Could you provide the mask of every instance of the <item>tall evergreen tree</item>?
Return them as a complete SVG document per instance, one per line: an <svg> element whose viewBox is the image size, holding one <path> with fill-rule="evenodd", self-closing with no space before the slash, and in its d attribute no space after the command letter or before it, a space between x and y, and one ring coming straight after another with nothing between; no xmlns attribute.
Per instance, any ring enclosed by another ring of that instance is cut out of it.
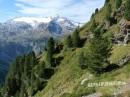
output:
<svg viewBox="0 0 130 97"><path fill-rule="evenodd" d="M105 18L108 22L109 21L111 16L111 10L112 12L111 7L111 5L109 4L107 4L105 10Z"/></svg>
<svg viewBox="0 0 130 97"><path fill-rule="evenodd" d="M94 18L95 14L96 13L92 13L91 18L92 20Z"/></svg>
<svg viewBox="0 0 130 97"><path fill-rule="evenodd" d="M29 78L31 77L31 74L30 74L32 67L30 63L31 58L30 57L28 54L25 59L24 71L26 76Z"/></svg>
<svg viewBox="0 0 130 97"><path fill-rule="evenodd" d="M52 37L48 40L47 53L47 59L48 65L51 65L52 63L53 58L54 46L54 39Z"/></svg>
<svg viewBox="0 0 130 97"><path fill-rule="evenodd" d="M31 51L29 55L30 59L30 63L31 67L33 67L37 64L36 55L35 57L35 52L33 50L32 53Z"/></svg>
<svg viewBox="0 0 130 97"><path fill-rule="evenodd" d="M79 32L79 28L77 28L74 32L72 36L72 42L74 47L79 47L80 39Z"/></svg>
<svg viewBox="0 0 130 97"><path fill-rule="evenodd" d="M110 44L110 40L109 42L107 38L103 38L102 35L102 33L100 32L97 33L100 35L94 34L94 37L91 41L91 47L90 45L91 52L91 56L90 56L92 60L91 61L92 63L90 67L95 70L98 71L100 71L104 66L104 65L108 64L107 60L109 56L109 52L111 47Z"/></svg>
<svg viewBox="0 0 130 97"><path fill-rule="evenodd" d="M86 67L85 60L86 60L84 56L84 53L82 51L79 56L79 62L81 69L85 69Z"/></svg>
<svg viewBox="0 0 130 97"><path fill-rule="evenodd" d="M100 11L99 10L97 7L95 10L95 14L96 14Z"/></svg>
<svg viewBox="0 0 130 97"><path fill-rule="evenodd" d="M24 55L20 58L19 62L19 66L21 74L22 73L24 73L24 67L25 63L24 65L25 61L25 55Z"/></svg>
<svg viewBox="0 0 130 97"><path fill-rule="evenodd" d="M70 35L68 35L65 40L65 46L68 48L72 47L72 40Z"/></svg>
<svg viewBox="0 0 130 97"><path fill-rule="evenodd" d="M115 0L115 5L117 10L121 5L122 3L122 0Z"/></svg>
<svg viewBox="0 0 130 97"><path fill-rule="evenodd" d="M125 6L125 17L129 22L130 20L130 0L127 0Z"/></svg>
<svg viewBox="0 0 130 97"><path fill-rule="evenodd" d="M110 1L111 0L105 0L105 4L108 4Z"/></svg>
<svg viewBox="0 0 130 97"><path fill-rule="evenodd" d="M98 29L97 27L93 33L93 37L90 41L90 43L88 47L89 47L88 50L88 51L85 55L85 63L84 67L86 64L86 67L89 67L87 68L94 72L101 73L104 67L104 66L108 65L108 63L107 59L108 59L111 47L110 42L108 38L104 38L103 35L102 29L99 27Z"/></svg>
<svg viewBox="0 0 130 97"><path fill-rule="evenodd" d="M93 19L91 25L90 29L93 33L94 31L97 26L95 19Z"/></svg>

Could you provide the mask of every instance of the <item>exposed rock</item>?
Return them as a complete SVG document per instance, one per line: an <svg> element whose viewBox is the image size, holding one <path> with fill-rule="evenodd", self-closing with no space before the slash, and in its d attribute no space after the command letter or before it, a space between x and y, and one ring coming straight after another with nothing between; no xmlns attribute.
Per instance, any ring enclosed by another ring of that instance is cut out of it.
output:
<svg viewBox="0 0 130 97"><path fill-rule="evenodd" d="M104 24L105 28L106 29L107 29L111 26L111 22L109 21L105 21L105 26Z"/></svg>
<svg viewBox="0 0 130 97"><path fill-rule="evenodd" d="M129 97L127 93L129 93L130 89L130 85L129 80L127 83L125 82L127 84L120 87L118 87L114 93L114 96L117 97Z"/></svg>
<svg viewBox="0 0 130 97"><path fill-rule="evenodd" d="M100 93L93 93L95 94L91 94L87 96L81 96L84 97L101 97L103 95Z"/></svg>
<svg viewBox="0 0 130 97"><path fill-rule="evenodd" d="M124 43L127 44L129 41L130 43L130 33L127 33L127 34L124 39Z"/></svg>
<svg viewBox="0 0 130 97"><path fill-rule="evenodd" d="M128 56L123 56L125 57L121 59L118 63L119 66L123 66L124 65L130 61L130 55L126 55Z"/></svg>
<svg viewBox="0 0 130 97"><path fill-rule="evenodd" d="M112 13L111 17L110 21L111 19L110 24L111 25L113 24L111 23L115 24L112 22L116 22L115 23L120 19L121 19L119 22L120 30L119 34L115 35L113 39L112 38L113 43L121 45L121 44L125 45L129 43L127 42L130 42L130 21L128 21L123 18L122 20L121 18L124 16L125 12L124 14L125 10L125 4L123 1L123 3L120 8L119 8L115 11Z"/></svg>
<svg viewBox="0 0 130 97"><path fill-rule="evenodd" d="M113 42L116 44L128 44L129 41L130 43L130 21L124 20L126 19L121 19L119 23L120 29L119 35L118 33L113 39Z"/></svg>
<svg viewBox="0 0 130 97"><path fill-rule="evenodd" d="M115 19L122 18L123 17L125 13L124 14L125 10L125 4L122 4L120 8L116 10L115 15Z"/></svg>

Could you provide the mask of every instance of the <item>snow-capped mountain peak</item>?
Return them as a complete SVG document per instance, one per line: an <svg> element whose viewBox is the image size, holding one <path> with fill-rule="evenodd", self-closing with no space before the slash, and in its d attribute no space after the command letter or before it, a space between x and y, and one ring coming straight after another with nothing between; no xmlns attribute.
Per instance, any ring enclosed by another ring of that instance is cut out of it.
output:
<svg viewBox="0 0 130 97"><path fill-rule="evenodd" d="M20 33L22 34L26 34L35 33L33 32L38 33L44 33L43 36L46 33L52 34L56 34L60 35L67 34L73 31L74 31L74 29L78 26L76 25L75 24L75 23L68 19L64 17L56 16L57 17L53 17L49 16L51 17L18 17L11 19L4 23L0 26L1 32L4 28L4 30L8 30L3 32L9 32L5 34L5 33L0 34L0 36L3 35L8 37L20 35ZM31 35L26 35L26 37L28 37ZM37 34L37 35L41 36L38 34Z"/></svg>
<svg viewBox="0 0 130 97"><path fill-rule="evenodd" d="M32 26L33 27L39 24L43 23L48 24L53 21L57 23L68 23L69 25L73 24L73 25L77 26L77 23L75 23L68 19L64 17L56 16L57 17L53 17L49 16L51 17L19 17L12 19L6 22L12 23L16 22L14 23L22 23L20 22L26 23Z"/></svg>
<svg viewBox="0 0 130 97"><path fill-rule="evenodd" d="M40 23L49 23L52 19L52 17L37 17L39 18L35 17L18 17L20 18L15 18L11 21L16 22L24 22L33 26L35 26L35 24Z"/></svg>

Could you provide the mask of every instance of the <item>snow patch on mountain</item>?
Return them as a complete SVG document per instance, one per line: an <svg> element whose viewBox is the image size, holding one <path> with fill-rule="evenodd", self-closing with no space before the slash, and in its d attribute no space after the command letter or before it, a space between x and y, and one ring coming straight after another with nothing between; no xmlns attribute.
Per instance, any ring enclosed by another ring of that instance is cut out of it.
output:
<svg viewBox="0 0 130 97"><path fill-rule="evenodd" d="M75 23L68 19L64 17L56 16L57 17L53 17L49 16L51 17L18 17L8 21L10 23L26 23L32 26L32 27L36 27L35 26L42 23L47 24L51 22L62 23L66 23L66 25L70 26L74 25L72 26L77 26L77 23Z"/></svg>
<svg viewBox="0 0 130 97"><path fill-rule="evenodd" d="M34 17L18 17L20 18L16 18L11 21L18 22L24 22L29 24L33 26L35 26L35 24L40 23L48 23L53 19L50 17L38 17L40 18Z"/></svg>

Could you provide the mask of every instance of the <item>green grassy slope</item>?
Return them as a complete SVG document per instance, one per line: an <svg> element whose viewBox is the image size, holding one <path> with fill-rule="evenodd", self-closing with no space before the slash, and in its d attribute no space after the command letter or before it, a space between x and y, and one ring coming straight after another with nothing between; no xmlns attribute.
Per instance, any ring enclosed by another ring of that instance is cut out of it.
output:
<svg viewBox="0 0 130 97"><path fill-rule="evenodd" d="M81 70L80 66L79 65L79 54L83 51L87 49L83 48L81 49L77 49L74 51L73 52L70 48L70 50L66 52L62 52L64 56L64 58L62 62L58 68L58 70L51 79L48 83L47 87L43 91L38 93L36 96L37 97L41 97L42 94L42 97L49 97L53 96L54 97L58 97L65 93L70 93L74 92L75 88L77 88L77 86L79 86L81 82L85 77L89 76L90 73L85 70Z"/></svg>
<svg viewBox="0 0 130 97"><path fill-rule="evenodd" d="M113 63L118 63L118 61L119 61L124 57L130 54L130 44L126 45L128 46L121 45L117 45L113 46L113 49L112 54L110 58L110 62Z"/></svg>
<svg viewBox="0 0 130 97"><path fill-rule="evenodd" d="M130 73L129 74L130 68L130 63L128 63L124 66L116 70L110 71L112 72L105 73L101 75L100 76L91 74L87 69L85 70L81 70L79 61L79 57L81 53L81 52L85 52L88 50L87 45L83 45L85 46L81 48L77 48L76 50L70 49L66 51L63 50L59 55L64 56L64 58L61 63L56 69L56 72L52 77L47 84L47 85L44 90L38 92L35 96L36 97L81 97L81 95L86 95L94 93L101 93L105 95L113 94L113 91L116 91L117 87L117 86L100 87L96 88L97 87L89 88L87 86L89 81L90 82L109 81L124 81L129 83ZM129 54L130 54L130 45L125 46L123 45L119 46L117 45L113 45L112 52L112 54L109 59L111 63L116 63L125 56ZM104 19L105 7L104 7L94 16L97 23L103 23L104 21ZM81 37L87 36L88 35L91 23L91 19L87 24L83 26L80 32ZM118 33L120 29L119 28L118 24L115 24L109 28L107 32L107 34L111 33L114 34ZM112 5L112 9L115 10L114 0L110 0L110 4ZM82 86L81 83L82 81L87 78L89 78L88 82L87 80ZM41 59L41 60L44 59L44 55ZM111 97L109 96L103 96L106 97ZM126 0L122 1L124 2ZM124 97L123 95L122 97Z"/></svg>
<svg viewBox="0 0 130 97"><path fill-rule="evenodd" d="M85 95L93 93L96 91L96 92L100 92L103 94L113 94L113 91L117 89L118 88L114 86L108 87L104 87L92 88L88 88L87 86L88 82L92 82L107 81L123 81L128 82L130 77L130 72L129 74L130 68L130 64L128 64L122 68L118 69L119 70L114 70L114 71L103 74L102 75L97 77L98 76L93 75L87 70L81 70L81 68L79 66L78 57L81 52L87 50L87 48L81 48L83 49L78 49L75 51L71 51L71 50L64 53L64 59L61 64L57 69L57 71L48 83L44 90L43 91L39 91L35 96L36 97L73 97L80 97L80 95ZM115 45L113 50L114 52L110 58L115 61L114 57L115 58L120 58L121 56L117 55L118 53L118 51L120 55L128 54L128 51L130 55L130 48L124 47L124 50L123 47L118 47L116 48ZM86 84L81 85L81 83L85 78L90 78L89 80L84 83ZM121 52L116 49L123 49L121 50L124 52Z"/></svg>

